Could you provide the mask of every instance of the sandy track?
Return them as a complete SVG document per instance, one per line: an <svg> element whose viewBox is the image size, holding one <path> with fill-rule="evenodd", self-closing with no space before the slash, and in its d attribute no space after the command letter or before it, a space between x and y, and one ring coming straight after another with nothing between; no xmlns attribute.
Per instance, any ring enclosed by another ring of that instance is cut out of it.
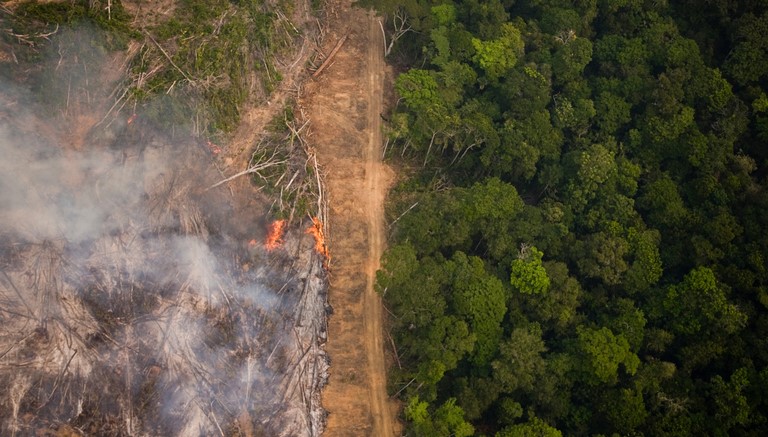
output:
<svg viewBox="0 0 768 437"><path fill-rule="evenodd" d="M392 437L393 433L386 389L386 369L384 358L381 297L375 292L374 285L381 255L384 249L383 204L387 187L382 185L382 175L379 171L382 141L380 115L383 111L383 98L382 77L384 70L382 35L375 17L371 12L369 20L367 55L368 97L369 101L368 112L368 128L369 140L365 152L366 172L365 189L367 196L366 216L369 234L366 288L364 301L365 341L368 358L369 375L371 387L370 396L371 407L376 435Z"/></svg>
<svg viewBox="0 0 768 437"><path fill-rule="evenodd" d="M372 14L350 6L350 1L335 2L325 45L327 51L345 34L349 35L347 42L334 58L333 63L318 79L307 84L301 105L311 120L312 132L311 142L316 146L318 158L325 169L330 211L330 247L333 255L329 299L335 313L329 318L327 351L331 359L330 379L323 393L323 405L329 413L326 430L327 436L359 436L364 435L388 437L399 434L396 403L390 400L386 391L386 367L382 326L382 302L374 289L375 275L385 243L383 216L383 203L392 179L392 171L380 160L382 143L380 116L383 104L383 84L386 68L383 58L382 37L377 18Z"/></svg>

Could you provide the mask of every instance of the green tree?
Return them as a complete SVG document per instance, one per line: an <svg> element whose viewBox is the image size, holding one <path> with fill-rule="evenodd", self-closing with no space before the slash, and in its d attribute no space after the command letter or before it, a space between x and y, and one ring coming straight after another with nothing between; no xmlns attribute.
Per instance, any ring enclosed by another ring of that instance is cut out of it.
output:
<svg viewBox="0 0 768 437"><path fill-rule="evenodd" d="M510 282L520 293L535 294L542 294L548 291L550 284L550 280L545 269L542 264L543 253L534 246L523 245L520 250L518 258L513 261L511 265L511 273Z"/></svg>
<svg viewBox="0 0 768 437"><path fill-rule="evenodd" d="M623 298L618 298L610 301L607 305L607 311L600 318L604 325L613 332L626 338L633 353L637 353L643 343L645 333L646 319L643 311L635 306L635 302L629 299Z"/></svg>
<svg viewBox="0 0 768 437"><path fill-rule="evenodd" d="M733 38L737 41L723 67L740 85L748 84L759 80L768 74L768 43L764 37L768 31L768 12L761 15L746 14L735 23L736 33Z"/></svg>
<svg viewBox="0 0 768 437"><path fill-rule="evenodd" d="M684 277L682 282L668 287L664 301L664 317L669 319L669 324L676 333L691 335L698 334L704 330L712 332L721 330L728 334L735 333L746 324L747 316L735 305L728 301L726 287L718 282L712 270L706 267L697 267L692 270Z"/></svg>
<svg viewBox="0 0 768 437"><path fill-rule="evenodd" d="M414 396L409 401L405 409L405 417L413 423L413 430L417 436L430 437L441 437L446 436L467 437L474 434L474 427L469 423L464 420L463 411L457 406L454 398L449 399L434 411L434 413L430 414L428 403L420 400L418 396Z"/></svg>
<svg viewBox="0 0 768 437"><path fill-rule="evenodd" d="M576 177L568 186L570 202L575 211L579 212L583 211L587 204L596 197L600 187L604 185L618 174L618 169L614 153L603 145L599 144L593 144L586 150L577 153L575 156Z"/></svg>
<svg viewBox="0 0 768 437"><path fill-rule="evenodd" d="M519 389L529 391L534 389L536 380L545 370L545 362L542 356L547 350L542 337L542 330L538 324L531 324L527 326L515 328L507 339L502 342L499 348L500 352L498 358L492 362L493 374L494 379L505 393L511 393Z"/></svg>
<svg viewBox="0 0 768 437"><path fill-rule="evenodd" d="M643 424L649 415L646 409L642 391L630 388L614 388L608 390L601 398L598 404L598 408L601 418L608 424L606 431L623 435L631 435L637 428ZM598 427L603 428L599 424Z"/></svg>
<svg viewBox="0 0 768 437"><path fill-rule="evenodd" d="M542 7L540 25L543 31L548 34L557 36L556 38L560 37L559 41L567 41L567 38L562 38L561 35L567 35L571 32L574 33L581 30L581 25L582 21L577 10L570 7L559 7L557 3L543 2L541 3L551 3Z"/></svg>
<svg viewBox="0 0 768 437"><path fill-rule="evenodd" d="M553 77L554 75L556 85L560 86L580 78L585 68L592 58L592 43L586 38L573 37L572 39L566 37L562 44L555 53L552 59Z"/></svg>
<svg viewBox="0 0 768 437"><path fill-rule="evenodd" d="M695 110L688 106L678 106L674 112L670 114L656 115L649 115L645 121L644 126L651 141L662 145L669 144L669 142L676 140L685 132L694 125L695 114Z"/></svg>
<svg viewBox="0 0 768 437"><path fill-rule="evenodd" d="M438 84L434 74L428 70L412 69L398 76L395 83L395 88L404 101L407 106L414 111L418 112L425 111L440 104L438 90Z"/></svg>
<svg viewBox="0 0 768 437"><path fill-rule="evenodd" d="M482 418L489 408L496 403L501 392L501 388L495 380L485 375L485 368L482 372L476 372L483 375L456 378L453 382L452 387L458 403L464 411L467 420L474 421Z"/></svg>
<svg viewBox="0 0 768 437"><path fill-rule="evenodd" d="M627 240L630 246L630 251L632 255L632 260L626 274L624 285L625 289L631 294L645 291L657 283L662 276L663 270L661 256L659 250L659 246L661 239L661 234L655 230L639 230L636 228L629 228Z"/></svg>
<svg viewBox="0 0 768 437"><path fill-rule="evenodd" d="M505 303L506 298L501 281L494 276L486 272L483 261L477 257L467 257L463 252L456 252L450 261L452 265L450 269L453 273L454 277L452 284L452 302L455 312L466 319L477 339L472 358L473 363L478 366L486 364L496 352L502 332L501 323L507 310Z"/></svg>
<svg viewBox="0 0 768 437"><path fill-rule="evenodd" d="M445 279L441 273L440 266L430 259L418 260L414 248L407 243L392 246L382 257L382 269L377 272L377 290L387 298L389 308L398 315L396 325L400 327L423 327L430 326L436 319L444 314L447 304L442 289Z"/></svg>
<svg viewBox="0 0 768 437"><path fill-rule="evenodd" d="M742 367L733 372L727 383L719 374L715 376L710 380L709 389L713 403L713 414L717 428L718 434L727 435L734 426L748 424L750 417L750 408L749 401L743 392L750 384L747 368Z"/></svg>
<svg viewBox="0 0 768 437"><path fill-rule="evenodd" d="M532 179L536 173L538 164L541 159L552 159L558 157L562 138L561 132L552 126L550 114L547 110L541 109L517 118L507 117L503 125L496 127L499 135L500 142L496 145L485 144L480 154L480 161L485 169L498 176L518 182L526 182Z"/></svg>
<svg viewBox="0 0 768 437"><path fill-rule="evenodd" d="M577 314L577 308L580 302L583 292L579 283L575 278L571 276L565 263L552 261L542 263L551 282L549 292L542 295L523 295L523 305L532 320L540 321L545 326L550 326L562 334L575 321Z"/></svg>
<svg viewBox="0 0 768 437"><path fill-rule="evenodd" d="M631 79L638 78L642 80L649 78L649 66L648 59L650 55L647 48L647 43L640 38L627 38L614 34L609 34L595 41L594 48L594 56L602 73L606 76L617 76L623 79ZM622 86L635 85L630 82L622 84ZM632 96L634 100L641 96Z"/></svg>
<svg viewBox="0 0 768 437"><path fill-rule="evenodd" d="M515 66L519 58L522 56L524 44L520 32L515 26L510 23L504 23L501 27L500 36L495 39L485 41L478 38L472 38L472 44L475 49L474 62L484 71L491 82L494 82L504 75L508 70Z"/></svg>
<svg viewBox="0 0 768 437"><path fill-rule="evenodd" d="M622 98L608 91L604 91L599 94L595 100L596 116L596 124L602 132L608 135L613 135L621 128L631 121L631 105Z"/></svg>
<svg viewBox="0 0 768 437"><path fill-rule="evenodd" d="M684 226L689 217L689 213L681 196L677 185L667 174L663 174L644 187L638 200L638 205L641 211L645 212L649 223L656 228L661 229L680 227Z"/></svg>
<svg viewBox="0 0 768 437"><path fill-rule="evenodd" d="M505 237L509 232L509 222L523 210L524 204L514 186L497 178L489 178L468 188L458 187L436 193L425 194L420 198L418 207L401 218L397 228L399 238L410 241L417 254L432 254L438 252L440 247L466 251L471 250L472 238L480 236L495 244L506 241Z"/></svg>
<svg viewBox="0 0 768 437"><path fill-rule="evenodd" d="M423 391L430 392L446 373L456 368L460 360L473 351L476 339L475 334L471 333L469 326L466 322L453 315L436 318L430 326L417 330L407 338L403 338L400 344L401 349L405 349L404 358L411 358L420 363L416 376L419 382L426 385ZM427 397L432 400L432 395Z"/></svg>
<svg viewBox="0 0 768 437"><path fill-rule="evenodd" d="M551 426L541 419L535 416L532 416L524 423L511 426L505 428L496 434L496 437L562 437L561 431Z"/></svg>
<svg viewBox="0 0 768 437"><path fill-rule="evenodd" d="M432 57L432 61L435 65L440 66L445 65L452 57L452 52L450 44L450 33L456 22L456 10L454 5L449 3L433 6L431 10L437 25L430 30L430 35L432 42L434 52Z"/></svg>
<svg viewBox="0 0 768 437"><path fill-rule="evenodd" d="M576 351L580 359L581 367L580 371L586 383L594 385L602 383L607 384L615 384L618 379L618 370L620 363L628 375L634 375L640 364L640 360L630 349L630 344L623 335L616 335L606 327L596 329L578 325L577 334Z"/></svg>
<svg viewBox="0 0 768 437"><path fill-rule="evenodd" d="M630 247L629 243L622 237L608 232L600 232L588 236L583 242L579 242L576 246L573 255L576 259L576 263L582 275L587 277L598 278L607 285L617 285L621 283L624 275L628 268L626 257L629 253Z"/></svg>
<svg viewBox="0 0 768 437"><path fill-rule="evenodd" d="M593 101L585 98L571 98L564 96L557 98L555 106L553 110L553 116L556 126L562 129L566 129L574 134L578 138L585 136L588 132L596 113Z"/></svg>

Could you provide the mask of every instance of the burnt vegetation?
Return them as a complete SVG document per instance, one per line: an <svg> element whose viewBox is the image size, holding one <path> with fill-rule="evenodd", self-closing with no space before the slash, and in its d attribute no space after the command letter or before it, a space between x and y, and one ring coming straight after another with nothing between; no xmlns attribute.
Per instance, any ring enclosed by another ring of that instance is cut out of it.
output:
<svg viewBox="0 0 768 437"><path fill-rule="evenodd" d="M293 52L301 27L290 22L294 5L289 2L181 0L167 3L168 10L153 11L138 2L26 2L0 7L0 149L4 157L0 169L0 355L0 434L12 436L41 435L219 435L223 436L318 435L324 422L318 396L327 365L321 345L325 337L325 273L311 237L296 229L309 212L322 216L323 196L319 170L304 139L307 125L286 112L252 149L250 165L266 164L249 174L270 195L254 194L257 208L239 208L216 159L221 150L213 141L225 141L239 122L243 105L264 102L281 80L276 65ZM268 252L261 243L271 203L272 214L288 217L293 234L282 239L280 249Z"/></svg>
<svg viewBox="0 0 768 437"><path fill-rule="evenodd" d="M3 383L9 390L3 401L5 432L14 435L28 435L42 429L61 430L68 429L89 435L130 435L141 432L159 435L219 434L218 427L238 427L243 414L259 423L250 427L268 434L281 433L286 425L278 419L291 395L286 394L292 373L285 370L302 365L306 349L295 350L294 341L302 341L294 331L296 323L308 323L296 314L308 297L304 283L311 280L305 266L296 266L287 253L266 257L266 253L250 253L242 237L235 239L227 222L218 222L219 235L207 232L207 217L196 217L194 205L207 201L209 208L227 208L215 198L223 193L209 191L209 198L191 200L181 178L171 188L160 182L172 170L168 169L148 188L129 209L142 209L152 199L163 204L159 211L176 210L164 218L140 212L123 221L124 210L111 206L105 219L113 229L103 234L91 229L87 235L73 234L66 217L47 215L62 222L54 229L60 238L35 241L21 241L12 221L4 227L0 283L3 328L0 343ZM135 171L137 155L122 167ZM311 242L305 242L305 252L311 250ZM188 171L193 164L175 170ZM151 222L163 223L155 229Z"/></svg>

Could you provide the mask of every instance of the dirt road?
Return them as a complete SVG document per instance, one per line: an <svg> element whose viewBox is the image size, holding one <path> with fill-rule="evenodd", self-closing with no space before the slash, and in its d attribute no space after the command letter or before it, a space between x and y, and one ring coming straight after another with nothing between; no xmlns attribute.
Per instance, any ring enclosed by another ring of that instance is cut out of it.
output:
<svg viewBox="0 0 768 437"><path fill-rule="evenodd" d="M301 105L312 122L312 141L316 146L318 158L325 169L330 209L330 245L333 258L329 300L335 311L329 321L327 351L331 359L330 380L323 393L323 404L329 413L326 431L327 436L358 436L365 435L387 437L400 434L396 419L397 404L389 399L386 390L386 368L382 327L382 303L374 288L375 275L384 246L383 202L392 180L392 171L380 160L382 143L380 115L383 111L383 83L387 66L383 59L383 41L377 18L371 13L351 7L349 1L334 2L326 48L332 47L344 34L349 34L348 41L335 57L332 65L314 82L307 84Z"/></svg>
<svg viewBox="0 0 768 437"><path fill-rule="evenodd" d="M384 358L381 297L373 290L380 259L384 249L383 205L387 187L382 185L380 168L382 144L380 115L383 111L383 98L382 77L384 70L382 35L374 15L369 13L368 45L367 50L368 102L368 132L369 138L364 157L366 164L365 191L367 195L366 216L369 236L366 287L364 302L365 338L371 387L370 396L371 407L376 435L391 436L393 433L386 389L386 369Z"/></svg>

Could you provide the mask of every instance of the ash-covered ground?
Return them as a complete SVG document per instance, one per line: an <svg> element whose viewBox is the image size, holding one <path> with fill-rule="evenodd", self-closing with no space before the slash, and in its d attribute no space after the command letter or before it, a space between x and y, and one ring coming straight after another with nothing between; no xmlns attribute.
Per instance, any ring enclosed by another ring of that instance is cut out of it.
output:
<svg viewBox="0 0 768 437"><path fill-rule="evenodd" d="M324 419L318 396L328 368L324 352L326 274L311 237L298 224L288 230L283 246L270 252L263 248L268 203L261 211L233 207L239 201L225 185L208 189L221 178L201 140L172 137L143 120L96 123L78 147L67 146L54 125L46 122L46 109L35 109L23 91L3 85L0 120L0 314L0 435L199 436L319 435Z"/></svg>

